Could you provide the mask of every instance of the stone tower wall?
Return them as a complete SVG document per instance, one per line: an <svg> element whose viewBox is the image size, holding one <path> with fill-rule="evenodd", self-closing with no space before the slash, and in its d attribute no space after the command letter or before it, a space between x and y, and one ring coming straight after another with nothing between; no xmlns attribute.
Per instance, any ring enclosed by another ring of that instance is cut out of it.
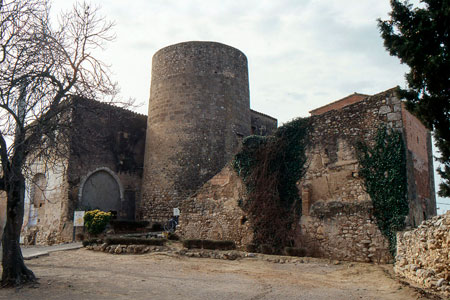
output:
<svg viewBox="0 0 450 300"><path fill-rule="evenodd" d="M180 206L180 201L186 198L221 170L236 152L241 138L250 134L251 115L250 115L247 59L243 53L236 49L222 44L209 42L187 42L169 46L158 51L153 58L151 88L148 118L146 152L144 167L143 194L141 205L141 218L158 222L165 221L172 213L172 208Z"/></svg>

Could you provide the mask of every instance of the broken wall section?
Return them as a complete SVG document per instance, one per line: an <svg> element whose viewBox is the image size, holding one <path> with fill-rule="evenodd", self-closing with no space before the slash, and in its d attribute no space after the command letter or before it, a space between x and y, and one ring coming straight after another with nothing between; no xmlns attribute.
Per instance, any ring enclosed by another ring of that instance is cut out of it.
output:
<svg viewBox="0 0 450 300"><path fill-rule="evenodd" d="M233 240L238 248L245 249L245 246L251 243L253 238L253 231L245 213L239 206L246 199L247 195L246 187L242 180L229 164L224 169L206 183L192 196L185 200L180 208L181 213L179 220L180 226L178 233L185 239Z"/></svg>
<svg viewBox="0 0 450 300"><path fill-rule="evenodd" d="M68 184L66 175L68 158L58 156L58 157L39 159L35 160L29 169L30 173L26 180L26 186L24 204L24 217L21 236L21 243L28 245L51 245L72 240L72 232L65 225L67 218L65 212L68 206Z"/></svg>
<svg viewBox="0 0 450 300"><path fill-rule="evenodd" d="M389 245L387 240L378 228L372 213L372 207L370 196L365 192L363 179L359 177L359 167L356 151L356 145L358 141L365 141L369 143L375 140L378 128L383 125L396 130L402 130L401 102L395 95L394 89L372 96L353 104L312 117L312 126L310 132L310 143L306 152L310 164L305 175L298 185L302 200L302 215L300 223L301 230L297 238L300 247L313 247L318 256L347 260L382 262L388 262L391 258L388 249Z"/></svg>

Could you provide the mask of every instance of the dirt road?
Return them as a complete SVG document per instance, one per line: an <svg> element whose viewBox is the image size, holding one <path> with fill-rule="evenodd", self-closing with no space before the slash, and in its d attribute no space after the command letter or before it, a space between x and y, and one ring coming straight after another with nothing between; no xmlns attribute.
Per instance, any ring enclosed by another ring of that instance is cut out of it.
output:
<svg viewBox="0 0 450 300"><path fill-rule="evenodd" d="M385 273L390 267L353 263L344 263L335 265L326 260L311 260L304 262L274 263L255 258L247 258L233 261L202 258L192 258L155 253L140 255L114 255L80 249L70 251L50 253L50 255L27 261L27 265L32 269L39 278L39 284L24 287L20 289L0 289L0 299L17 299L46 300L57 299L72 300L91 299L95 300L106 299L196 299L200 300L241 299L359 299L424 299L412 289L401 285Z"/></svg>

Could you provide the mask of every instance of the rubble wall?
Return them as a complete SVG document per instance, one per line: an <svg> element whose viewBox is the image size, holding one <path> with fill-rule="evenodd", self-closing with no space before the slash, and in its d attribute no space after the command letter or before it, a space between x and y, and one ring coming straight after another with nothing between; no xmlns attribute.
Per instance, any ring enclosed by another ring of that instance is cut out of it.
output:
<svg viewBox="0 0 450 300"><path fill-rule="evenodd" d="M252 242L253 235L251 227L244 211L240 208L239 203L245 201L247 193L243 182L230 165L227 165L222 171L206 183L192 196L183 202L179 222L180 223L179 234L185 239L193 239L234 240L237 246L242 249L248 244Z"/></svg>
<svg viewBox="0 0 450 300"><path fill-rule="evenodd" d="M297 238L299 246L308 248L318 256L347 260L351 260L371 262L386 262L392 259L389 253L387 240L378 228L372 213L371 199L364 189L364 181L359 175L359 165L356 153L356 145L358 141L364 141L370 143L375 140L378 128L384 124L388 128L402 130L401 102L396 96L394 90L389 90L336 110L331 110L320 115L312 116L312 123L310 131L310 142L306 152L308 159L308 167L304 176L298 184L299 191L302 199L302 215L300 223L300 231Z"/></svg>
<svg viewBox="0 0 450 300"><path fill-rule="evenodd" d="M24 218L21 236L21 242L26 245L50 245L59 243L72 241L72 231L66 225L68 218L66 212L68 205L68 185L66 173L67 162L67 158L60 158L50 162L44 162L37 160L31 167L31 176L27 177L24 205Z"/></svg>
<svg viewBox="0 0 450 300"><path fill-rule="evenodd" d="M396 261L394 270L397 275L415 283L423 287L436 289L447 297L450 296L450 210L446 214L434 217L421 223L417 229L397 233L397 248Z"/></svg>

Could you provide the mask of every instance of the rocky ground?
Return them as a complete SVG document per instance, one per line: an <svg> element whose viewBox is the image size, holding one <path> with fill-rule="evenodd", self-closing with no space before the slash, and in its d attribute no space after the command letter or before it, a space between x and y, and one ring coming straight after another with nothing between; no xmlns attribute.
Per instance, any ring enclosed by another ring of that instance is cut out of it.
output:
<svg viewBox="0 0 450 300"><path fill-rule="evenodd" d="M234 260L194 257L165 252L156 252L136 255L130 254L115 255L102 252L81 249L61 252L53 252L49 255L27 261L27 265L32 269L39 278L39 283L25 286L19 289L0 289L0 299L62 299L66 300L93 299L214 299L373 299L440 299L435 296L428 296L415 289L400 283L392 278L392 265L376 265L357 263L346 263L308 258L288 258L259 255Z"/></svg>

